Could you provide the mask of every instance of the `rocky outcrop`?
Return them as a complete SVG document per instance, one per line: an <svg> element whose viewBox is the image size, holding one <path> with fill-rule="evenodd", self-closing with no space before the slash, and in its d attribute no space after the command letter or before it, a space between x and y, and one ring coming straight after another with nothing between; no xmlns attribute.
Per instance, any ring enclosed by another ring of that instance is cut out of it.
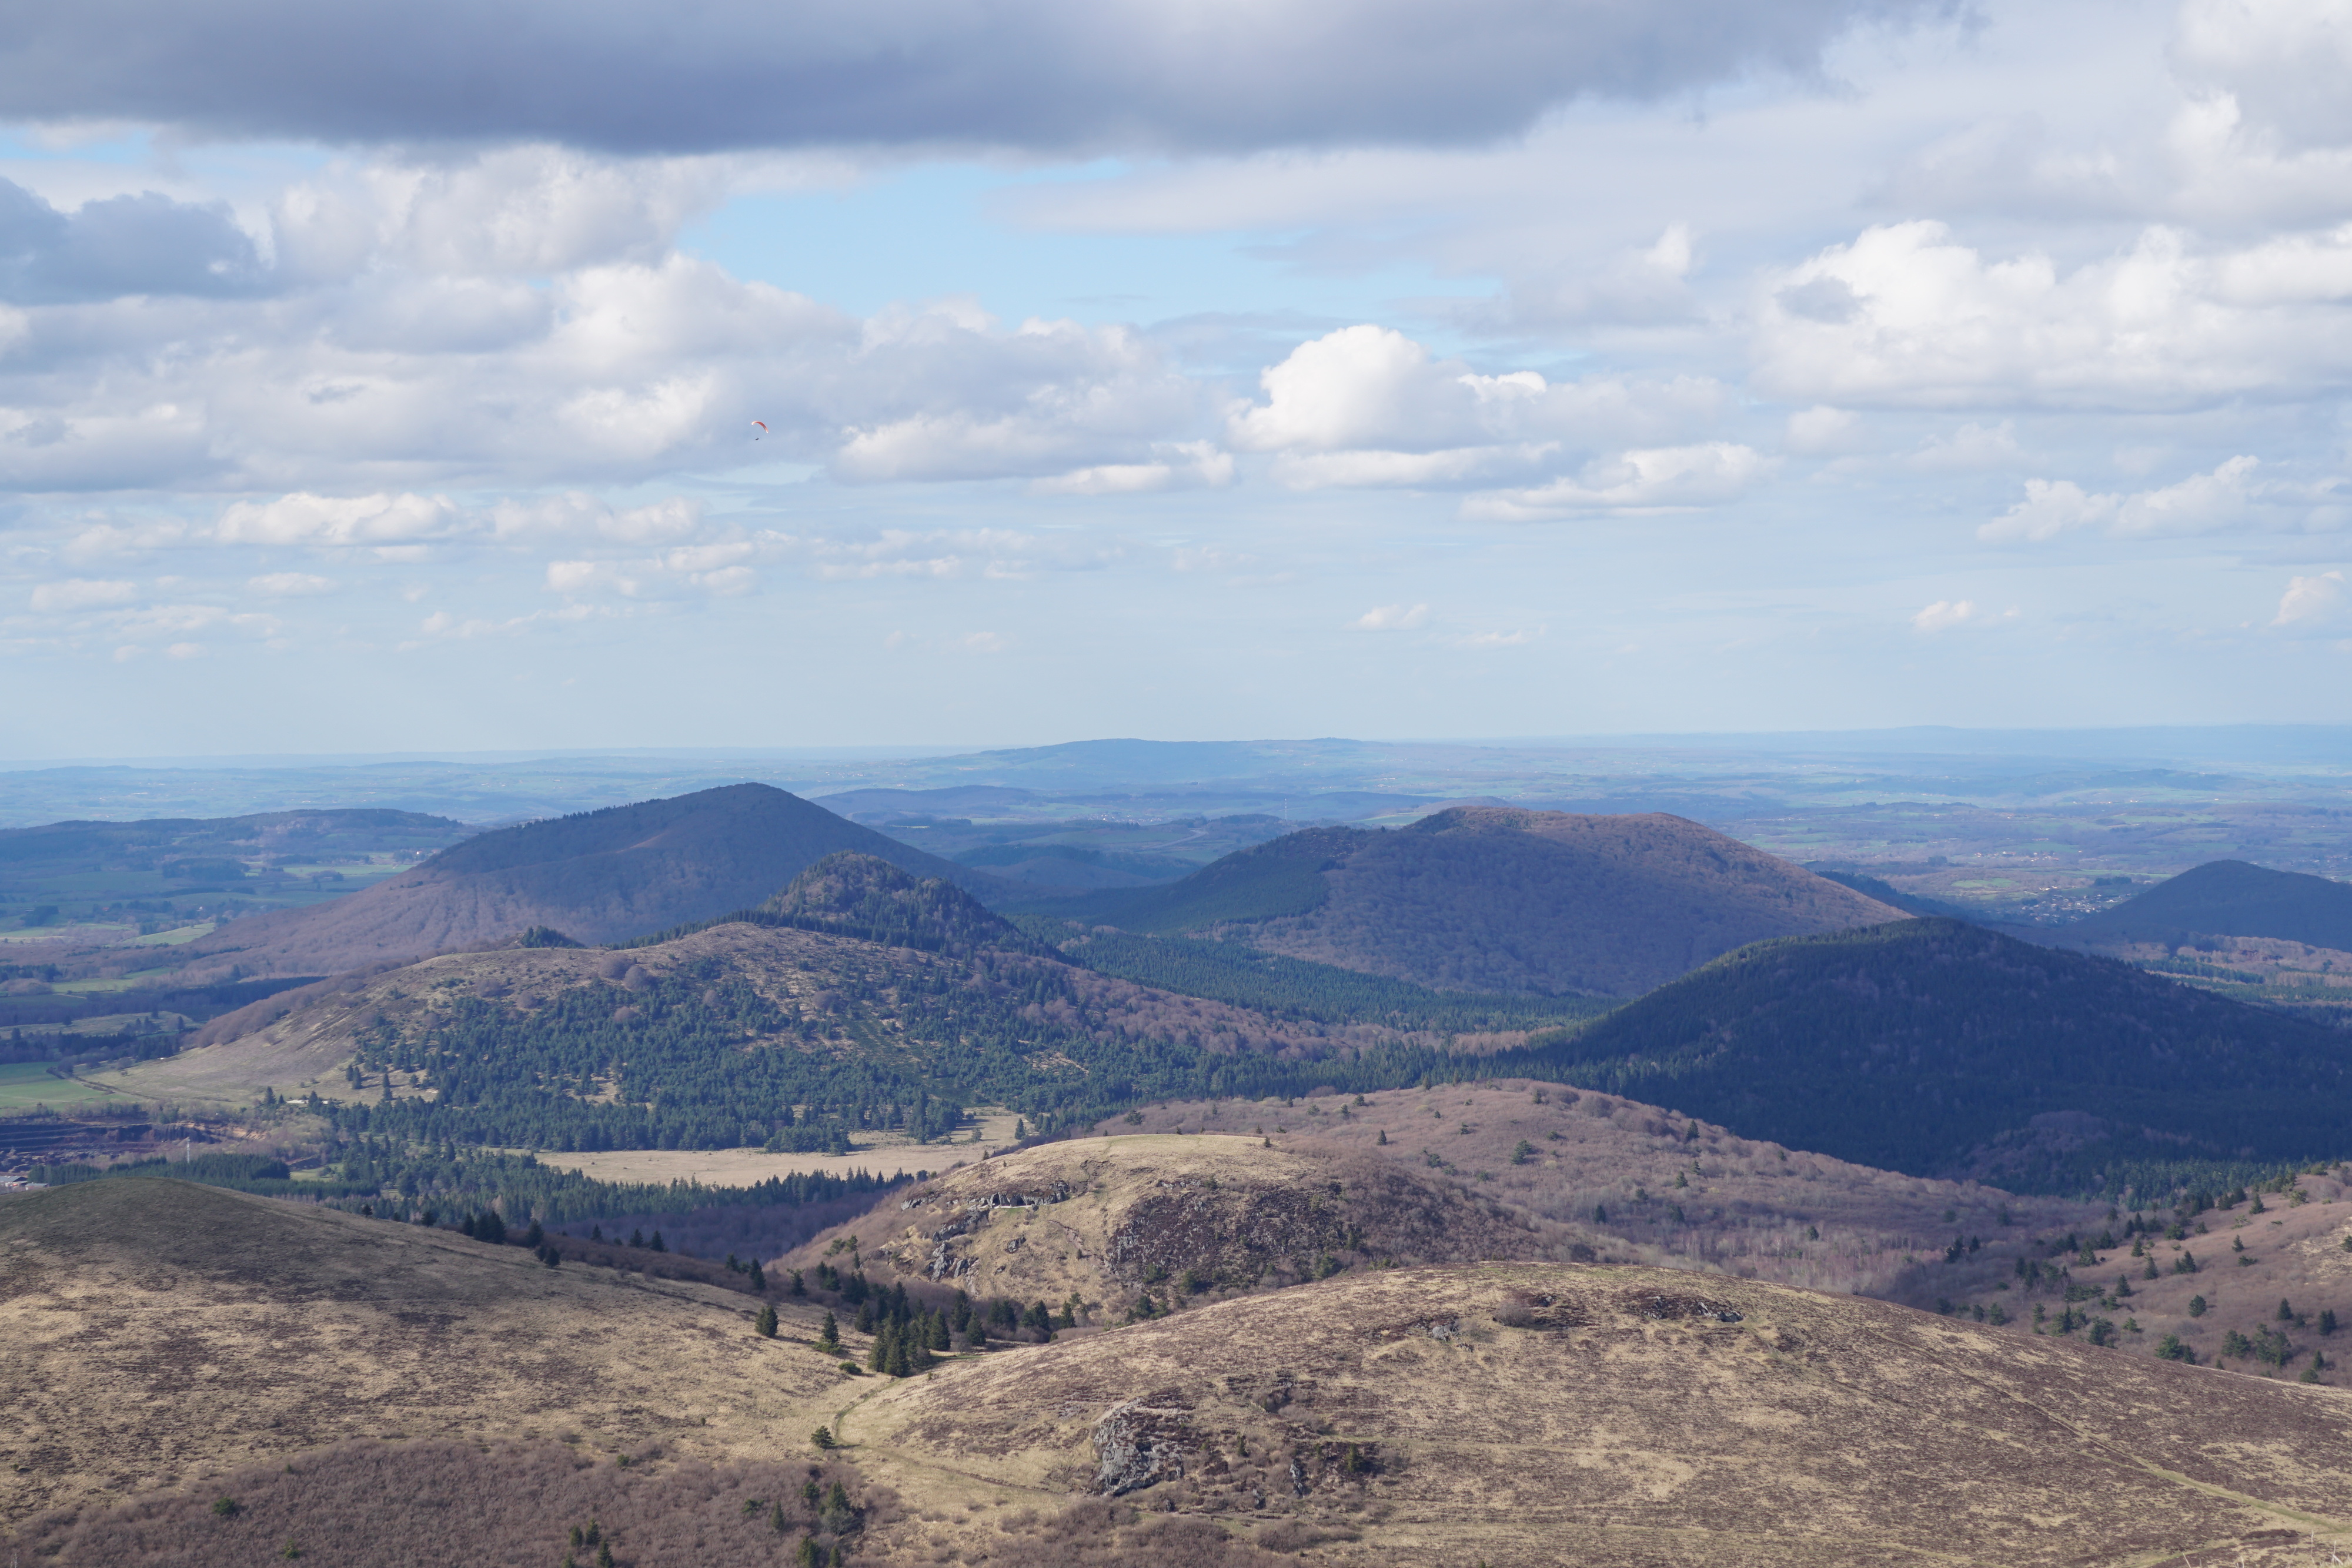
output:
<svg viewBox="0 0 2352 1568"><path fill-rule="evenodd" d="M1093 1438L1098 1464L1097 1489L1104 1496L1114 1497L1184 1475L1184 1453L1200 1446L1192 1423L1192 1412L1175 1391L1162 1391L1116 1404L1098 1420Z"/></svg>

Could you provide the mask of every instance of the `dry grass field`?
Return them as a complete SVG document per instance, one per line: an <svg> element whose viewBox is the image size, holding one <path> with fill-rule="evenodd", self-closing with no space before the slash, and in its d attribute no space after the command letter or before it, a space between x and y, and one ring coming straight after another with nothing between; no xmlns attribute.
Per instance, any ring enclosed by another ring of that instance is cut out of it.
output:
<svg viewBox="0 0 2352 1568"><path fill-rule="evenodd" d="M1175 1312L949 1360L908 1380L845 1374L807 1343L823 1307L783 1298L779 1337L758 1337L744 1292L568 1262L550 1270L521 1249L163 1180L115 1180L0 1197L0 1511L12 1552L64 1568L211 1568L300 1555L356 1567L594 1562L568 1532L595 1521L620 1568L797 1563L806 1540L852 1563L1272 1568L1277 1563L1722 1568L1939 1564L2314 1568L2352 1546L2352 1396L1997 1330L1886 1303L1685 1271L1539 1261L1382 1267L1379 1251L1467 1256L1565 1238L1357 1148L1192 1134L1076 1141L986 1161L898 1196L852 1228L869 1270L928 1231L983 1219L943 1239L979 1269L1052 1260L1060 1273L1019 1279L1043 1294L1097 1262L1109 1281L1184 1266L1213 1274ZM1280 1266L1339 1230L1368 1243L1335 1277L1283 1288ZM820 1423L847 1446L821 1453L810 1436Z"/></svg>
<svg viewBox="0 0 2352 1568"><path fill-rule="evenodd" d="M1043 1511L1109 1489L1141 1508L1197 1516L1317 1563L1622 1568L1912 1564L2318 1563L2352 1540L2344 1472L2352 1462L2352 1398L2000 1334L1886 1304L1648 1270L1496 1264L1355 1274L872 1387L841 1422L853 1458L919 1509L895 1542L904 1562L1032 1563L1024 1541L964 1522L970 1503L1012 1497Z"/></svg>
<svg viewBox="0 0 2352 1568"><path fill-rule="evenodd" d="M849 1248L870 1277L944 1285L978 1296L1081 1306L1085 1322L1122 1322L1150 1296L1153 1311L1289 1285L1349 1268L1568 1255L1570 1243L1558 1228L1496 1213L1390 1162L1304 1139L1270 1150L1256 1138L1146 1134L1056 1142L970 1166L889 1196L865 1218L825 1233L779 1262L803 1270Z"/></svg>
<svg viewBox="0 0 2352 1568"><path fill-rule="evenodd" d="M1955 1234L1979 1236L1997 1251L2002 1269L2025 1239L2097 1225L2106 1207L2063 1199L2017 1197L1979 1184L1916 1178L1742 1137L1667 1109L1554 1084L1501 1079L1482 1083L1378 1092L1360 1097L1319 1094L1293 1102L1189 1102L1152 1107L1100 1124L1102 1129L1236 1133L1284 1141L1301 1135L1400 1161L1444 1184L1558 1227L1615 1260L1720 1272L1775 1282L1933 1304L1939 1296L1958 1296L1940 1260Z"/></svg>
<svg viewBox="0 0 2352 1568"><path fill-rule="evenodd" d="M360 1438L563 1442L604 1457L653 1450L716 1463L772 1458L806 1438L803 1407L821 1403L841 1375L793 1338L754 1337L749 1297L710 1287L572 1264L549 1270L521 1249L486 1247L457 1236L169 1180L114 1179L0 1197L0 1520L82 1500L184 1484L242 1465ZM785 1333L813 1339L815 1312L786 1309L810 1320Z"/></svg>

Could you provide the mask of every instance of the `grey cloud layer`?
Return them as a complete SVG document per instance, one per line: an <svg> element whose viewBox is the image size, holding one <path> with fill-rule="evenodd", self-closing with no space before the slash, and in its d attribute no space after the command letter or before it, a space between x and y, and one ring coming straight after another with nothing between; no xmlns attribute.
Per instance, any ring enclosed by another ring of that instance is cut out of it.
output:
<svg viewBox="0 0 2352 1568"><path fill-rule="evenodd" d="M1947 9L1927 0L1464 0L1444 7L1411 0L1226 0L1177 6L1148 0L1037 0L981 7L939 0L813 0L660 8L618 0L433 0L392 8L247 0L194 7L150 0L86 0L71 5L21 6L0 37L0 117L34 120L122 119L177 125L203 134L344 141L546 139L618 152L676 152L834 144L977 144L1039 149L1232 149L1357 141L1465 141L1513 133L1555 106L1584 95L1654 98L1765 69L1808 75L1826 44L1858 21Z"/></svg>
<svg viewBox="0 0 2352 1568"><path fill-rule="evenodd" d="M13 183L0 178L0 299L24 304L110 298L131 294L233 296L257 293L269 281L251 238L239 228L225 205L191 205L152 193L88 202L68 214Z"/></svg>

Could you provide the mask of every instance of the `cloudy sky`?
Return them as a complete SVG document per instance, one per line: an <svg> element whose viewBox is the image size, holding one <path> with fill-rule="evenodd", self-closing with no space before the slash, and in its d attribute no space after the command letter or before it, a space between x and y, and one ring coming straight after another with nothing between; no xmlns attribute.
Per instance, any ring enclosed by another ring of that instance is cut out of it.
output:
<svg viewBox="0 0 2352 1568"><path fill-rule="evenodd" d="M1106 735L1480 737L1864 726L2352 719L2352 0L1914 4L1907 0L1462 0L1444 7L1391 0L717 0L688 11L608 0L436 0L397 7L91 0L13 17L0 42L0 758L532 747L1028 743Z"/></svg>

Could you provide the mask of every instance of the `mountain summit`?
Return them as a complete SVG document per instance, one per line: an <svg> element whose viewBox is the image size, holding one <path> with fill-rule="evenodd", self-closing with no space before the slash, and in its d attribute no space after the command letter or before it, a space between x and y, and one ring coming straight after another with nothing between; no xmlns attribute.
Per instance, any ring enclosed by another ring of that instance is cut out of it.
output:
<svg viewBox="0 0 2352 1568"><path fill-rule="evenodd" d="M747 783L524 824L479 835L370 889L326 904L236 921L191 946L191 957L223 968L233 963L248 975L323 974L443 952L488 947L542 925L593 945L614 942L759 904L815 862L836 852L854 851L923 877L981 884L982 876L904 845L787 792L761 784Z"/></svg>
<svg viewBox="0 0 2352 1568"><path fill-rule="evenodd" d="M1236 852L1168 887L1091 895L1055 906L1074 917L1152 933L1212 930L1266 951L1444 989L1499 993L1637 995L1752 941L1862 926L1904 917L1903 912L1687 820L1668 814L1590 815L1470 805L1440 810L1402 830L1312 829Z"/></svg>

